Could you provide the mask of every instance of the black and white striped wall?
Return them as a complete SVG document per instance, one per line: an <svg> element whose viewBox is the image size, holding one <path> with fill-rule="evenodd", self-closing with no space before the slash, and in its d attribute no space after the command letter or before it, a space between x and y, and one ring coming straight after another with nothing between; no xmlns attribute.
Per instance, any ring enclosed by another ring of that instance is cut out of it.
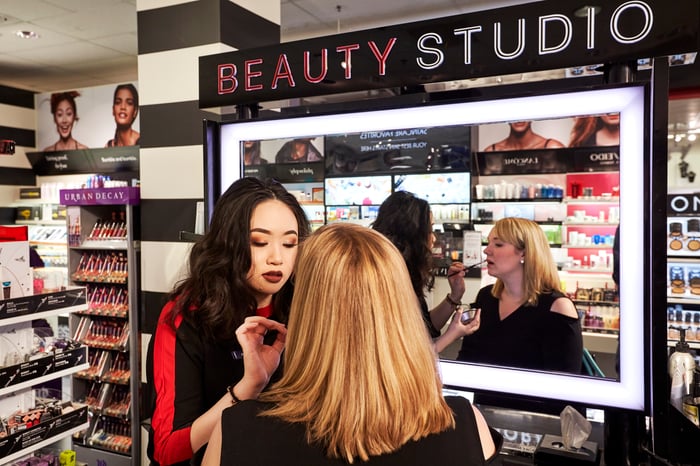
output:
<svg viewBox="0 0 700 466"><path fill-rule="evenodd" d="M198 97L198 57L279 42L280 0L206 0L192 1L138 0L137 4L138 18L138 76L140 100L140 125L141 234L141 271L142 305L141 328L144 333L151 333L166 294L181 275L190 244L179 241L179 231L194 231L196 203L204 197L203 140L203 119L217 119L219 115L199 110Z"/></svg>
<svg viewBox="0 0 700 466"><path fill-rule="evenodd" d="M10 139L16 141L16 150L14 155L0 155L0 205L7 206L15 202L18 197L19 187L30 187L36 185L36 178L25 155L26 152L35 150L36 139L35 134L36 122L34 96L34 92L4 86L0 86L0 139ZM11 214L9 209L0 215L3 223L7 223L5 216Z"/></svg>
<svg viewBox="0 0 700 466"><path fill-rule="evenodd" d="M200 56L277 43L280 38L280 0L201 0L197 1L159 0L137 0L138 33L138 77L140 100L141 259L141 302L139 308L142 337L142 358L145 362L147 345L168 293L184 274L190 243L179 241L181 231L194 232L197 202L204 200L203 119L216 120L220 117L214 113L201 111L198 102L198 60Z"/></svg>

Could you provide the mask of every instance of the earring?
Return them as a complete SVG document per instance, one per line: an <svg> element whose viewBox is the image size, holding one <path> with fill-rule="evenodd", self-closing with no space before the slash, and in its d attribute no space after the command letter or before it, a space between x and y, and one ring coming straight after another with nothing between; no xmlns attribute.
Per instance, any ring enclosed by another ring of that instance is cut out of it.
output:
<svg viewBox="0 0 700 466"><path fill-rule="evenodd" d="M521 264L524 264L524 258L521 258L520 261Z"/></svg>

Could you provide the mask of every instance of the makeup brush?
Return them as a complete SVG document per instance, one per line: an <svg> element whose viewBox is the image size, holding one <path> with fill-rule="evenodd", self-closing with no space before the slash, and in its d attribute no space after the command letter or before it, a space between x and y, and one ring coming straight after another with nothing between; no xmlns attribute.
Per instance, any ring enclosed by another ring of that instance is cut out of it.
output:
<svg viewBox="0 0 700 466"><path fill-rule="evenodd" d="M485 260L482 261L474 264L473 264L460 271L457 271L452 273L448 275L448 278L456 275L466 270L476 268L480 266L487 261Z"/></svg>

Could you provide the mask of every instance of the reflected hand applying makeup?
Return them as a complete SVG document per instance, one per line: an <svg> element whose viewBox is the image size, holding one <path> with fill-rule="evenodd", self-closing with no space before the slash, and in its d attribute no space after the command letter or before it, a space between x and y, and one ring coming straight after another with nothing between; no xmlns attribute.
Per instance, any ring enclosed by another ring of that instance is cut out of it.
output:
<svg viewBox="0 0 700 466"><path fill-rule="evenodd" d="M461 262L454 261L450 266L447 273L447 276L452 296L463 296L466 290L465 284L463 279L468 268Z"/></svg>

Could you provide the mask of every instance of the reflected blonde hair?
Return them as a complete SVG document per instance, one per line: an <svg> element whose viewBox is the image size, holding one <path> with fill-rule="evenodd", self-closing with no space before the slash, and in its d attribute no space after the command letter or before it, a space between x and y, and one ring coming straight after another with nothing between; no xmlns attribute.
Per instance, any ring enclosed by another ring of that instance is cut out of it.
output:
<svg viewBox="0 0 700 466"><path fill-rule="evenodd" d="M511 244L519 251L524 253L523 274L523 290L527 305L537 305L538 295L542 293L561 292L561 284L556 265L552 256L548 241L541 227L533 221L527 219L512 217L507 217L496 221L490 233L505 242ZM491 294L499 299L504 287L502 280L497 279Z"/></svg>
<svg viewBox="0 0 700 466"><path fill-rule="evenodd" d="M408 442L455 426L454 418L442 395L437 362L403 258L393 244L381 234L366 227L353 224L337 223L322 227L301 244L295 268L295 290L291 307L282 378L259 398L277 405L262 414L293 423L306 424L307 442L325 447L329 457L341 458L350 463L395 451Z"/></svg>

